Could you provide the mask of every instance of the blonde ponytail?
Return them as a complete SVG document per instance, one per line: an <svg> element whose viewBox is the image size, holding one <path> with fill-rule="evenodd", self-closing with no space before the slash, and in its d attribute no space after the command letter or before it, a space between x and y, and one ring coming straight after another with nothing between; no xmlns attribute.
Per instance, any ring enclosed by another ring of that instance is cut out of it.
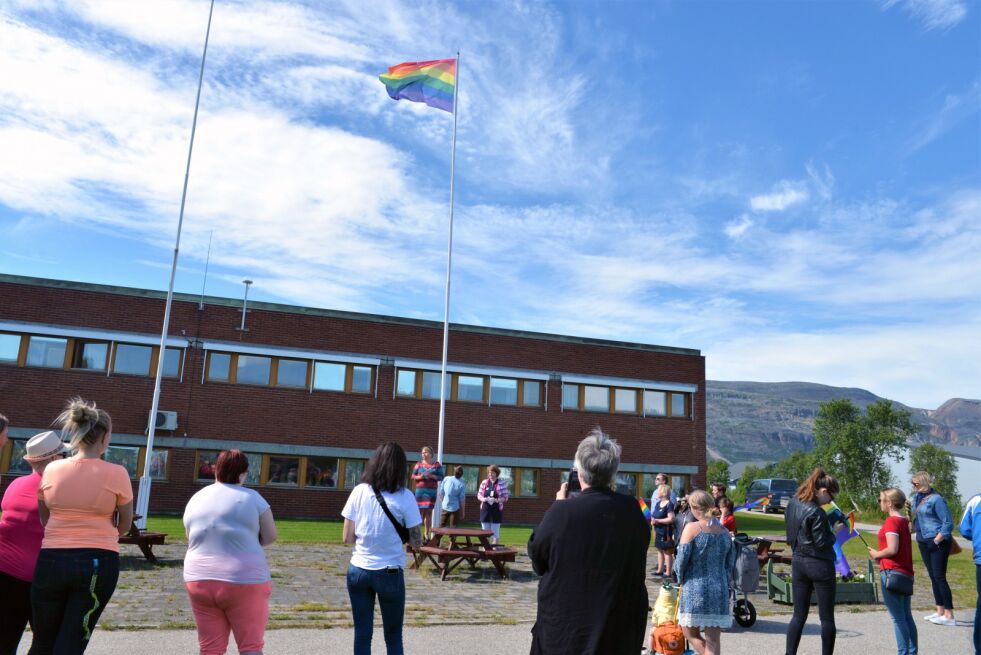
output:
<svg viewBox="0 0 981 655"><path fill-rule="evenodd" d="M63 439L68 440L70 448L76 449L82 444L94 444L100 440L112 430L111 418L105 410L98 409L95 402L86 401L79 397L70 399L65 409L56 419L56 423L60 424Z"/></svg>

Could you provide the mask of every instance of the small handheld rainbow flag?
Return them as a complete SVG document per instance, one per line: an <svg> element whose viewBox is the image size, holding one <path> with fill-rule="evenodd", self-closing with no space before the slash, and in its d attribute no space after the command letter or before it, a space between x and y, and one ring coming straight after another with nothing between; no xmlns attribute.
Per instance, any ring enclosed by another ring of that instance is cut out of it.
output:
<svg viewBox="0 0 981 655"><path fill-rule="evenodd" d="M390 97L395 100L405 99L415 102L421 102L433 107L454 113L454 93L456 81L456 58L418 62L405 62L389 68L388 72L379 76L380 81L384 84Z"/></svg>
<svg viewBox="0 0 981 655"><path fill-rule="evenodd" d="M639 506L646 520L650 522L651 516L651 512L649 507L646 503L644 499L640 497L638 497Z"/></svg>
<svg viewBox="0 0 981 655"><path fill-rule="evenodd" d="M745 510L750 510L757 507L764 507L768 505L770 500L769 497L764 497L752 502L739 505L733 508L733 512Z"/></svg>

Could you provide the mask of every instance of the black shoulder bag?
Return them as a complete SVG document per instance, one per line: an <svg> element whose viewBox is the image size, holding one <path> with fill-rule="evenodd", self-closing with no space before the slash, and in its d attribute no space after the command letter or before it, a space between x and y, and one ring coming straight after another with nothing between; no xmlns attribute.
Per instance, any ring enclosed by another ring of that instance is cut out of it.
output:
<svg viewBox="0 0 981 655"><path fill-rule="evenodd" d="M381 494L382 493L373 487L371 487L376 500L396 530L403 544L409 543L410 538L409 531L406 526L398 522L388 507L386 502Z"/></svg>

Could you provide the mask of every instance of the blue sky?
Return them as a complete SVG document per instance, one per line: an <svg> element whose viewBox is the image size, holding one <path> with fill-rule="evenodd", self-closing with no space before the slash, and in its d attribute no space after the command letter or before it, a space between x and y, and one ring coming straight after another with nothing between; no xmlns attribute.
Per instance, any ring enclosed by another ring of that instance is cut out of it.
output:
<svg viewBox="0 0 981 655"><path fill-rule="evenodd" d="M883 2L586 2L536 3L342 2L276 3L224 1L216 4L188 196L177 290L200 293L209 234L214 233L207 293L239 297L243 277L253 278L252 298L349 310L441 319L452 116L422 105L390 100L376 77L391 64L461 54L452 321L698 348L706 355L710 379L797 380L861 387L913 406L933 409L949 397L981 397L981 62L981 18L977 3L955 0L899 0ZM0 272L161 289L167 284L207 12L207 2L4 2L0 11Z"/></svg>

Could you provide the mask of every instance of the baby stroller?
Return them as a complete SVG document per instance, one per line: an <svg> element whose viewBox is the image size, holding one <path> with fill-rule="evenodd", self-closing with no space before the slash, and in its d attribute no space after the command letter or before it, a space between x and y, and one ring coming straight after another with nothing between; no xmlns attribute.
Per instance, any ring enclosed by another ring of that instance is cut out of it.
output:
<svg viewBox="0 0 981 655"><path fill-rule="evenodd" d="M736 558L731 577L730 586L734 620L739 625L745 628L751 627L756 623L757 615L755 607L747 597L747 594L756 592L759 583L760 569L756 546L757 540L743 533L737 533L733 541L736 551Z"/></svg>

